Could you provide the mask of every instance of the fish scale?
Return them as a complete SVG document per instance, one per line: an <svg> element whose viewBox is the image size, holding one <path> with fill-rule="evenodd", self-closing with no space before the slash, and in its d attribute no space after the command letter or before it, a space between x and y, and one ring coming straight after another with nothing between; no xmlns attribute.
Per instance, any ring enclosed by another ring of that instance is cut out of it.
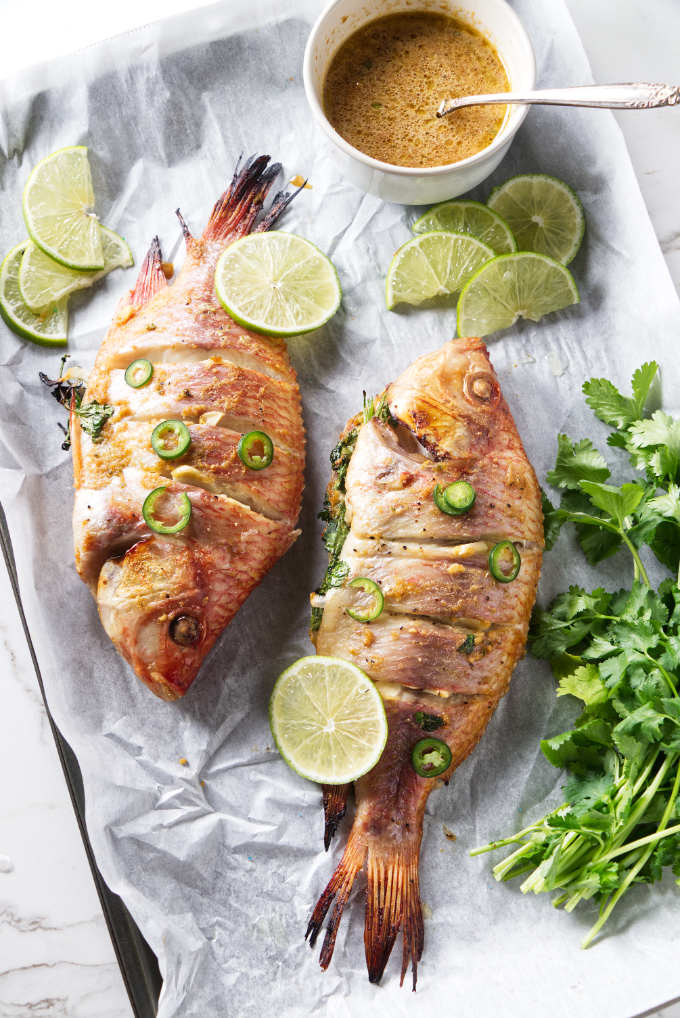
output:
<svg viewBox="0 0 680 1018"><path fill-rule="evenodd" d="M540 491L482 340L469 338L450 341L440 351L420 357L372 404L385 410L350 419L331 460L335 470L328 489L326 515L350 526L338 556L344 565L343 582L314 597L315 612L323 611L312 637L318 653L350 660L373 678L383 698L388 722L388 742L377 766L355 783L356 814L341 861L311 915L306 934L313 946L330 911L320 955L321 967L329 966L343 910L358 872L365 867L367 879L364 943L369 980L379 982L400 931L402 935L402 983L410 962L414 989L425 936L418 886L418 866L425 803L432 789L447 779L478 743L524 649L541 566L543 527ZM438 779L420 777L410 762L414 745L427 734L418 719L420 712L435 715L440 723L432 734L447 743L452 755L450 768ZM347 611L355 596L348 583L360 575L379 583L385 601L381 615L369 624L353 620ZM475 487L475 503L466 513L454 517L440 511L433 498L434 488L463 480ZM514 582L500 583L489 570L489 551L503 540L511 540L521 554L521 566ZM349 786L324 786L325 846L329 844L346 809ZM337 450L349 449L349 463Z"/></svg>
<svg viewBox="0 0 680 1018"><path fill-rule="evenodd" d="M153 240L134 289L121 302L90 374L84 399L114 406L114 412L96 443L83 431L76 414L70 415L76 497L73 521L77 569L94 594L105 631L139 677L160 697L171 700L185 695L207 654L255 586L295 540L303 486L305 440L299 388L284 341L238 327L219 304L214 291L214 266L225 247L249 232L270 229L295 195L278 193L266 212L262 206L281 166L261 155L236 168L230 185L217 202L202 237L196 239L179 213L187 251L185 263L171 286L166 279L158 237ZM187 496L191 505L190 523L181 532L166 536L151 531L141 509L149 492L164 486L170 495ZM178 418L188 427L191 443L184 454L170 461L159 458L151 447L151 433L161 421ZM249 470L237 454L241 433L265 430L275 443L272 466L260 471ZM154 369L149 383L136 389L124 382L125 367L137 358L149 359Z"/></svg>

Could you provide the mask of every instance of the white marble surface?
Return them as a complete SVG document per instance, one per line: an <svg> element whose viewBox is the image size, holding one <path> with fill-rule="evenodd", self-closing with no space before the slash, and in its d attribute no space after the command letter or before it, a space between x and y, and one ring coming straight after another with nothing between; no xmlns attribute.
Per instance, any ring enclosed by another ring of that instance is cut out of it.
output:
<svg viewBox="0 0 680 1018"><path fill-rule="evenodd" d="M132 1014L93 885L5 571L0 564L0 667L3 678L4 709L0 714L0 743L4 777L0 813L0 1018L128 1018ZM679 83L680 2L671 0L568 0L598 80L662 80ZM0 0L0 75L6 75L28 65L177 11L200 5L186 0L117 0L115 5L92 4L90 0L73 0L48 5L38 0ZM680 109L619 115L644 197L676 287L680 290L680 195L677 184L680 167ZM680 1018L680 1003L654 1013L660 1018Z"/></svg>

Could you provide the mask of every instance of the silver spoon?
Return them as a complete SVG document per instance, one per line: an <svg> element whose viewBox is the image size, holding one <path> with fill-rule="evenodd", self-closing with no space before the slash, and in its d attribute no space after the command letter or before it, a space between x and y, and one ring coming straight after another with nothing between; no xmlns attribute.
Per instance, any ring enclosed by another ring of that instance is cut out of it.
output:
<svg viewBox="0 0 680 1018"><path fill-rule="evenodd" d="M441 118L463 107L490 104L554 105L623 109L646 109L680 104L680 87L661 83L636 82L630 83L591 85L575 87L469 96L443 100L435 116Z"/></svg>

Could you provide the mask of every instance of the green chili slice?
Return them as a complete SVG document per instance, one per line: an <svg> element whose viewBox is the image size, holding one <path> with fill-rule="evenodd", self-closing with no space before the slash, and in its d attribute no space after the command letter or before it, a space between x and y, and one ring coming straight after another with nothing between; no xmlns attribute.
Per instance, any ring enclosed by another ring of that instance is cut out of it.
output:
<svg viewBox="0 0 680 1018"><path fill-rule="evenodd" d="M440 485L436 485L433 492L433 499L437 507L443 512L450 515L461 515L469 511L475 503L476 493L474 487L465 481L456 481L442 489Z"/></svg>
<svg viewBox="0 0 680 1018"><path fill-rule="evenodd" d="M373 605L365 612L358 611L349 608L345 609L352 619L359 622L370 622L378 618L383 611L384 603L384 596L380 587L375 581L365 577L355 577L347 586L359 588L373 597Z"/></svg>
<svg viewBox="0 0 680 1018"><path fill-rule="evenodd" d="M134 388L139 388L148 384L153 375L153 365L148 359L136 359L128 365L125 371L124 377L127 384Z"/></svg>
<svg viewBox="0 0 680 1018"><path fill-rule="evenodd" d="M175 460L185 453L191 442L191 437L188 427L180 420L167 420L158 424L154 429L151 435L151 445L158 456L165 460Z"/></svg>
<svg viewBox="0 0 680 1018"><path fill-rule="evenodd" d="M413 748L411 756L412 764L417 774L422 777L435 777L445 772L451 764L452 758L451 751L446 743L439 739L431 737L419 740Z"/></svg>
<svg viewBox="0 0 680 1018"><path fill-rule="evenodd" d="M192 506L187 494L183 492L178 494L179 502L179 517L174 524L167 524L156 518L155 512L157 503L167 490L167 486L161 486L151 491L145 498L142 508L142 515L148 527L157 534L176 534L183 530L189 523L192 511Z"/></svg>
<svg viewBox="0 0 680 1018"><path fill-rule="evenodd" d="M254 470L260 470L269 466L272 462L274 455L274 446L270 437L262 431L253 431L241 436L237 448L238 456L247 468Z"/></svg>
<svg viewBox="0 0 680 1018"><path fill-rule="evenodd" d="M521 565L521 557L514 544L509 540L505 540L498 543L491 549L488 560L490 572L497 581L504 583L513 581L519 573Z"/></svg>

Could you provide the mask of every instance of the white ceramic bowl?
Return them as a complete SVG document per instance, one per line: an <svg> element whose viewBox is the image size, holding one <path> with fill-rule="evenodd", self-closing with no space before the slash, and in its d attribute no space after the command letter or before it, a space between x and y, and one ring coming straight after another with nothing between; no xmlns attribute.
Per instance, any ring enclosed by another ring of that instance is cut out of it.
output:
<svg viewBox="0 0 680 1018"><path fill-rule="evenodd" d="M407 204L430 204L460 195L477 185L495 169L507 151L528 110L526 106L511 107L498 134L485 149L459 162L435 167L399 167L370 157L351 145L338 134L325 116L322 104L322 92L325 73L333 56L342 43L362 25L384 15L405 11L427 10L438 13L448 13L480 31L494 46L505 68L511 89L520 90L533 89L535 82L535 59L530 41L516 14L504 0L355 0L333 0L322 13L313 27L305 50L303 72L305 91L315 120L330 140L341 163L343 175L358 187L387 200Z"/></svg>

